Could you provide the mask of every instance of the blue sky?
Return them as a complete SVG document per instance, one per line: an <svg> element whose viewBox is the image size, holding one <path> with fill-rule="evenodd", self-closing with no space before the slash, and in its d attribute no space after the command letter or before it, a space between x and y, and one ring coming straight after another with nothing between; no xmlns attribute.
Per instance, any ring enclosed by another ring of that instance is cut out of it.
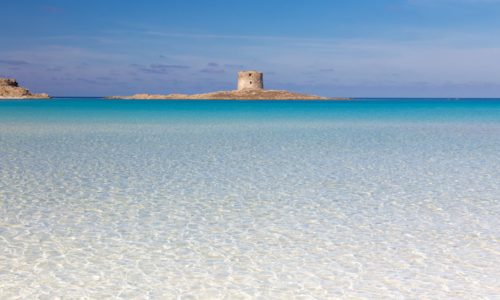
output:
<svg viewBox="0 0 500 300"><path fill-rule="evenodd" d="M15 0L2 3L0 13L0 76L14 77L34 91L60 95L87 96L141 93L189 93L233 89L236 84L236 72L241 69L256 69L265 72L266 88L285 89L328 96L381 97L500 97L500 0L267 0L236 1L232 0L147 0L135 1L113 0Z"/></svg>

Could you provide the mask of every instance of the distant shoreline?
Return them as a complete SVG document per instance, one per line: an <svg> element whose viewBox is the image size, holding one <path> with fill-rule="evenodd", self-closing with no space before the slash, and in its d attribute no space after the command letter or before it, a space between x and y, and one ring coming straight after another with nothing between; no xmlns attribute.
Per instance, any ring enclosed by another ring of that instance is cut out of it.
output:
<svg viewBox="0 0 500 300"><path fill-rule="evenodd" d="M328 101L351 100L351 98L345 98L341 97L331 98L324 97L291 92L282 90L260 90L253 89L249 90L222 91L200 94L169 94L165 95L157 94L137 94L129 96L114 96L106 97L106 99L115 100L250 100L261 101L284 100L324 100Z"/></svg>

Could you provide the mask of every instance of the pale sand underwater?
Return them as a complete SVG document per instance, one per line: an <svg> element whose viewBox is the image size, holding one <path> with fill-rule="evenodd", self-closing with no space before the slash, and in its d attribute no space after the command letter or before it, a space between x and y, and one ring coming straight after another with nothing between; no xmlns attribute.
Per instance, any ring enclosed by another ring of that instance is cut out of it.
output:
<svg viewBox="0 0 500 300"><path fill-rule="evenodd" d="M76 101L56 99L52 102L0 102L0 294L2 299L81 299L145 299L404 299L496 299L500 293L500 207L500 101L455 102L283 103L209 103Z"/></svg>

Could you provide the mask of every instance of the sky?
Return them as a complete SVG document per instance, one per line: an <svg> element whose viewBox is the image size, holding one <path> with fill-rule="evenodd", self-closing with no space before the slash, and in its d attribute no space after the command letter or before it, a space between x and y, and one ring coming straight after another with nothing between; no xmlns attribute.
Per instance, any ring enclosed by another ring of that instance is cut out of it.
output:
<svg viewBox="0 0 500 300"><path fill-rule="evenodd" d="M237 70L258 70L264 72L266 89L283 89L326 96L353 97L500 97L500 0L251 0L247 1L225 0L146 0L137 1L107 0L17 0L1 3L0 15L0 77L13 77L34 92L46 92L54 96L87 96L126 95L136 93L193 93L235 89Z"/></svg>

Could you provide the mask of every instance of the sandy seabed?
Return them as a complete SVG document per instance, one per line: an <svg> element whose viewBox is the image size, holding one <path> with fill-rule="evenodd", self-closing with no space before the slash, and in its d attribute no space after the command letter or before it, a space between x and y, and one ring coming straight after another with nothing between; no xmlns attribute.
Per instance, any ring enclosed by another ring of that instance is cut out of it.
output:
<svg viewBox="0 0 500 300"><path fill-rule="evenodd" d="M499 203L500 199L500 125L496 123L436 123L276 120L256 122L219 120L198 122L84 122L78 123L3 122L0 127L0 291L1 299L110 298L135 299L317 299L366 298L493 299L499 295L500 235Z"/></svg>

